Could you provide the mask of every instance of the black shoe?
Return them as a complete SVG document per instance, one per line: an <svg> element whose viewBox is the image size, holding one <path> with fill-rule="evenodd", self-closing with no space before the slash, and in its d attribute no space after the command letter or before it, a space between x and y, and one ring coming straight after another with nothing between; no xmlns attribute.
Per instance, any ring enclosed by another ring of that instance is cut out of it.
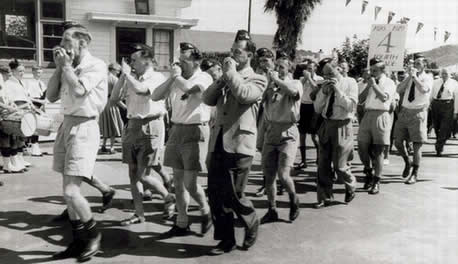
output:
<svg viewBox="0 0 458 264"><path fill-rule="evenodd" d="M265 192L265 188L264 187L260 187L262 188L259 188L257 192L255 194L256 197L260 197L264 196Z"/></svg>
<svg viewBox="0 0 458 264"><path fill-rule="evenodd" d="M92 238L90 238L84 241L85 243L84 247L78 258L77 258L79 262L84 262L88 260L93 256L99 252L102 236L100 232L98 232L96 236Z"/></svg>
<svg viewBox="0 0 458 264"><path fill-rule="evenodd" d="M120 222L120 225L123 226L129 226L129 225L142 223L146 220L145 219L144 217L140 217L135 214L130 218L126 219L125 219Z"/></svg>
<svg viewBox="0 0 458 264"><path fill-rule="evenodd" d="M405 184L411 185L416 183L417 181L417 175L413 173L412 173L409 178L405 181Z"/></svg>
<svg viewBox="0 0 458 264"><path fill-rule="evenodd" d="M258 230L260 222L259 219L256 218L255 222L252 226L251 228L245 228L245 233L244 240L242 248L245 250L247 250L254 245L257 239L258 234Z"/></svg>
<svg viewBox="0 0 458 264"><path fill-rule="evenodd" d="M295 200L294 201L290 201L290 205L289 220L292 222L298 217L300 213L299 204L299 199L296 194Z"/></svg>
<svg viewBox="0 0 458 264"><path fill-rule="evenodd" d="M368 193L374 195L379 193L380 185L379 181L381 180L378 178L374 178L374 181L373 181L371 189L368 192Z"/></svg>
<svg viewBox="0 0 458 264"><path fill-rule="evenodd" d="M355 197L355 192L353 191L346 191L345 196L345 201L347 204L351 202Z"/></svg>
<svg viewBox="0 0 458 264"><path fill-rule="evenodd" d="M307 168L307 163L305 162L301 162L295 166L295 170L301 170Z"/></svg>
<svg viewBox="0 0 458 264"><path fill-rule="evenodd" d="M82 241L80 240L73 240L64 251L56 252L58 253L53 254L51 258L55 260L58 260L70 258L75 258L79 256L82 253L83 249Z"/></svg>
<svg viewBox="0 0 458 264"><path fill-rule="evenodd" d="M216 248L214 248L208 252L208 255L215 256L230 252L236 248L236 244L234 240L223 240L214 247Z"/></svg>
<svg viewBox="0 0 458 264"><path fill-rule="evenodd" d="M191 232L189 225L187 227L183 228L179 227L176 225L174 225L170 230L160 235L161 238L169 238L179 236L177 237L185 236L189 235Z"/></svg>
<svg viewBox="0 0 458 264"><path fill-rule="evenodd" d="M324 201L320 201L313 206L315 207L313 208L318 209L329 206L331 205L331 201L329 200L322 200Z"/></svg>
<svg viewBox="0 0 458 264"><path fill-rule="evenodd" d="M213 224L211 215L209 212L208 214L202 215L201 226L201 234L204 235L209 231Z"/></svg>
<svg viewBox="0 0 458 264"><path fill-rule="evenodd" d="M110 207L112 207L111 206L113 199L114 196L116 192L115 190L111 188L110 191L107 192L103 194L102 201L102 207L100 211L102 213Z"/></svg>
<svg viewBox="0 0 458 264"><path fill-rule="evenodd" d="M68 211L66 208L61 214L55 217L50 221L55 222L59 222L68 221L69 219Z"/></svg>
<svg viewBox="0 0 458 264"><path fill-rule="evenodd" d="M366 175L365 179L365 183L364 184L363 189L367 189L367 190L371 189L372 185L373 179L372 169L370 168L368 169L364 169L364 174Z"/></svg>
<svg viewBox="0 0 458 264"><path fill-rule="evenodd" d="M269 209L266 214L262 217L260 223L263 224L275 222L279 220L278 213L275 209Z"/></svg>
<svg viewBox="0 0 458 264"><path fill-rule="evenodd" d="M410 173L411 165L410 161L406 163L405 162L405 167L403 171L402 176L404 178L408 177Z"/></svg>

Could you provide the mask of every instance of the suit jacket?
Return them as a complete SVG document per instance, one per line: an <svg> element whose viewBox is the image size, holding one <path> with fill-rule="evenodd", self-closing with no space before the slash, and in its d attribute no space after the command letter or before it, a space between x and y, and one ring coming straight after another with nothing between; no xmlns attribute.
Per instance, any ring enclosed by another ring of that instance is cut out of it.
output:
<svg viewBox="0 0 458 264"><path fill-rule="evenodd" d="M203 102L210 106L216 106L217 112L216 121L211 130L209 145L209 153L214 152L217 137L221 130L223 134L223 146L225 151L229 153L236 153L254 156L256 149L256 138L257 128L256 124L260 101L263 93L267 85L267 81L264 76L256 74L250 66L238 72L229 72L221 79L216 81L205 90L202 96Z"/></svg>

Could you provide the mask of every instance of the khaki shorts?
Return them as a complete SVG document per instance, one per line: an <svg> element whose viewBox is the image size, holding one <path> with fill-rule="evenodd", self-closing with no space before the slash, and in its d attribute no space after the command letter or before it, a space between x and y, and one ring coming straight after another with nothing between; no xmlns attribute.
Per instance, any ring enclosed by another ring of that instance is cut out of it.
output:
<svg viewBox="0 0 458 264"><path fill-rule="evenodd" d="M174 124L170 131L170 136L167 142L164 155L164 165L172 168L184 170L201 171L205 170L205 162L208 149L209 133L209 128L208 124L183 125L179 124Z"/></svg>
<svg viewBox="0 0 458 264"><path fill-rule="evenodd" d="M359 127L358 137L358 141L377 145L390 145L390 139L392 124L392 120L390 115L388 111L370 110L366 111L364 116Z"/></svg>
<svg viewBox="0 0 458 264"><path fill-rule="evenodd" d="M63 122L58 130L53 150L53 169L56 171L68 176L79 176L91 179L92 177L97 155L98 148L100 143L100 131L98 122L95 118L91 118L71 116L65 116Z"/></svg>
<svg viewBox="0 0 458 264"><path fill-rule="evenodd" d="M299 132L297 126L293 124L268 123L264 139L264 143L262 153L262 164L263 168L268 169L272 169L276 170L280 167L291 167L294 163L299 142Z"/></svg>
<svg viewBox="0 0 458 264"><path fill-rule="evenodd" d="M415 143L427 143L427 109L412 109L402 108L398 115L398 119L395 124L394 133L394 137L398 140L408 140Z"/></svg>
<svg viewBox="0 0 458 264"><path fill-rule="evenodd" d="M140 167L150 167L160 165L162 158L162 151L164 144L164 139L165 131L163 118L130 119L125 127L122 142L122 163L134 164Z"/></svg>

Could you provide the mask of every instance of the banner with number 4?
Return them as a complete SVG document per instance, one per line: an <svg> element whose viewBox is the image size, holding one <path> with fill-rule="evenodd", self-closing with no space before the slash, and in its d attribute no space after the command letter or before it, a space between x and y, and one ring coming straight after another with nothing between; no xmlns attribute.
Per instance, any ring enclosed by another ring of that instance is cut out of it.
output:
<svg viewBox="0 0 458 264"><path fill-rule="evenodd" d="M369 50L368 61L375 57L380 59L384 61L388 70L393 71L399 71L403 70L403 65L406 41L407 37L407 24L377 24L372 26L369 43Z"/></svg>

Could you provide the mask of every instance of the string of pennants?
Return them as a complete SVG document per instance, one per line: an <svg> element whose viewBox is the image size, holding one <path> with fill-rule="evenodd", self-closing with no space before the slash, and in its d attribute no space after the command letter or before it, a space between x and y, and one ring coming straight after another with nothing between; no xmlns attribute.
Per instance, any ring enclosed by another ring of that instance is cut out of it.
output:
<svg viewBox="0 0 458 264"><path fill-rule="evenodd" d="M368 0L362 0L361 14L365 14L369 2ZM379 14L383 7L379 6L375 6L374 11L374 19L377 20ZM396 13L392 11L388 12L387 24L391 23L393 19L396 15ZM419 22L417 24L416 33L414 34L418 34L423 28L425 23ZM448 31L444 31L444 44L450 38L451 34L452 33ZM411 19L407 17L403 17L400 19L400 23L404 24L408 24L410 20ZM437 38L437 34L438 28L434 26L434 39L436 42ZM346 0L345 6L348 6L352 0Z"/></svg>

